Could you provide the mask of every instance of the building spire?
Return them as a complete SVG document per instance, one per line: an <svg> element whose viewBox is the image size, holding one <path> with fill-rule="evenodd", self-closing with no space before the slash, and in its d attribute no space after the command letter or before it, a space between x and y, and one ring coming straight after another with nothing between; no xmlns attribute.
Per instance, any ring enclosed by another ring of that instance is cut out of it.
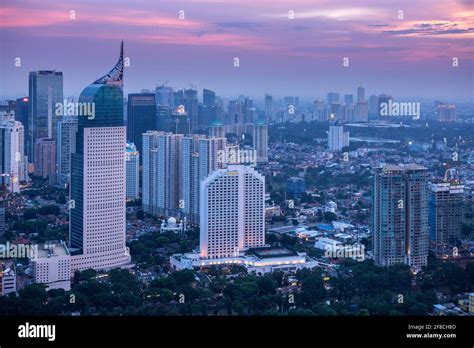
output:
<svg viewBox="0 0 474 348"><path fill-rule="evenodd" d="M120 56L118 61L115 66L111 69L109 73L103 76L95 81L94 84L113 85L121 87L123 87L123 77L124 67L123 46L123 42L122 40L121 45Z"/></svg>

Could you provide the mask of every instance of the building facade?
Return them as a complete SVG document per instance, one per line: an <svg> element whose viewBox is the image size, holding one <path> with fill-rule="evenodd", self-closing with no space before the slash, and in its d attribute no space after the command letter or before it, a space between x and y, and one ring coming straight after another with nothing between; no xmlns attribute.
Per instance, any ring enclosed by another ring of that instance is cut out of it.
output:
<svg viewBox="0 0 474 348"><path fill-rule="evenodd" d="M200 257L204 259L216 259L228 257L236 257L242 252L251 248L263 247L265 243L265 178L251 167L240 165L230 165L226 168L215 171L201 183L200 210Z"/></svg>
<svg viewBox="0 0 474 348"><path fill-rule="evenodd" d="M71 186L71 198L74 203L74 208L70 209L70 220L71 272L92 268L97 270L117 267L130 263L130 255L125 245L126 223L126 177L125 156L126 130L123 124L123 42L119 60L115 67L106 75L92 83L82 91L79 101L86 103L95 103L95 115L93 119L80 117L78 121L78 130L76 140L76 152L72 155Z"/></svg>
<svg viewBox="0 0 474 348"><path fill-rule="evenodd" d="M428 197L427 168L413 164L407 165L386 165L376 169L376 173L374 177L373 228L373 250L375 263L382 266L388 266L398 263L404 263L418 270L427 264L428 250Z"/></svg>

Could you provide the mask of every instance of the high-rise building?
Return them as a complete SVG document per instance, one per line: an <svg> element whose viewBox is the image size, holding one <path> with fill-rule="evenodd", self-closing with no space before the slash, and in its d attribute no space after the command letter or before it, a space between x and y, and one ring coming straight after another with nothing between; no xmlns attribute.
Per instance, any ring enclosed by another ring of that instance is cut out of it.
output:
<svg viewBox="0 0 474 348"><path fill-rule="evenodd" d="M353 104L354 103L353 99L353 95L351 94L346 94L344 97L344 101L347 106L349 106Z"/></svg>
<svg viewBox="0 0 474 348"><path fill-rule="evenodd" d="M143 147L142 198L144 211L151 214L168 215L172 215L180 209L180 162L180 157L181 141L184 135L158 131L149 131L143 134Z"/></svg>
<svg viewBox="0 0 474 348"><path fill-rule="evenodd" d="M33 148L29 143L31 140L31 136L29 128L29 107L30 109L29 103L29 99L27 95L25 97L17 99L15 105L15 120L21 122L24 128L24 142L25 154L29 159L31 156L31 154L27 152Z"/></svg>
<svg viewBox="0 0 474 348"><path fill-rule="evenodd" d="M368 110L369 116L374 117L379 115L379 107L378 96L374 95L371 95L369 99L369 100Z"/></svg>
<svg viewBox="0 0 474 348"><path fill-rule="evenodd" d="M206 89L203 89L203 104L209 106L214 105L216 101L216 96L214 91Z"/></svg>
<svg viewBox="0 0 474 348"><path fill-rule="evenodd" d="M323 100L315 100L313 103L313 111L315 119L320 122L323 122L328 120L328 111Z"/></svg>
<svg viewBox="0 0 474 348"><path fill-rule="evenodd" d="M273 115L274 109L273 102L273 98L271 95L267 94L265 96L265 119L269 120L273 120Z"/></svg>
<svg viewBox="0 0 474 348"><path fill-rule="evenodd" d="M382 104L389 104L391 100L393 100L392 96L384 94L380 94L382 95L379 95L377 101L378 101L377 110L377 116L384 117L381 113L382 108Z"/></svg>
<svg viewBox="0 0 474 348"><path fill-rule="evenodd" d="M201 183L200 210L200 257L204 259L214 259L239 256L239 253L251 248L261 247L265 246L265 178L251 167L240 165L231 165L227 168L215 171Z"/></svg>
<svg viewBox="0 0 474 348"><path fill-rule="evenodd" d="M127 140L134 143L138 151L141 152L142 148L142 134L150 130L158 130L157 107L155 100L155 94L151 93L141 93L137 94L128 94L127 119Z"/></svg>
<svg viewBox="0 0 474 348"><path fill-rule="evenodd" d="M428 250L428 198L427 169L421 166L413 164L405 165L387 165L377 168L374 178L373 211L373 243L374 259L377 265L388 266L398 263L403 263L418 270L427 264Z"/></svg>
<svg viewBox="0 0 474 348"><path fill-rule="evenodd" d="M26 166L26 158L24 152L24 130L23 126L20 122L12 120L4 120L0 122L0 175L2 175L3 182L10 192L19 193L19 185L21 181L27 181Z"/></svg>
<svg viewBox="0 0 474 348"><path fill-rule="evenodd" d="M182 102L179 100L175 101L173 89L168 86L162 85L157 87L156 86L155 95L156 105L159 106L168 106L173 107L178 105ZM178 104L175 103L177 102Z"/></svg>
<svg viewBox="0 0 474 348"><path fill-rule="evenodd" d="M359 101L355 104L353 121L356 122L368 122L368 117L369 113L368 109L368 105L367 101Z"/></svg>
<svg viewBox="0 0 474 348"><path fill-rule="evenodd" d="M365 91L364 87L360 86L357 89L357 102L364 102L365 100Z"/></svg>
<svg viewBox="0 0 474 348"><path fill-rule="evenodd" d="M437 106L437 120L440 122L455 122L457 118L456 117L456 106L452 104L448 104L440 103Z"/></svg>
<svg viewBox="0 0 474 348"><path fill-rule="evenodd" d="M199 105L199 117L198 122L200 127L207 127L217 120L217 109L215 92L207 89L203 89L203 103Z"/></svg>
<svg viewBox="0 0 474 348"><path fill-rule="evenodd" d="M63 76L62 72L58 72L54 71L35 71L29 73L29 119L28 132L31 137L29 143L33 147L38 138L47 138L54 139L56 135L56 122L54 119L56 116L56 103L63 103ZM27 151L33 157L28 159L32 162L35 161L33 148Z"/></svg>
<svg viewBox="0 0 474 348"><path fill-rule="evenodd" d="M63 185L70 183L71 169L71 154L75 152L76 148L76 135L78 128L78 121L77 116L63 116L57 123L56 149L57 151L57 175L58 185Z"/></svg>
<svg viewBox="0 0 474 348"><path fill-rule="evenodd" d="M256 159L258 163L264 163L268 162L268 126L264 120L257 120L254 126L253 139L253 147L256 152Z"/></svg>
<svg viewBox="0 0 474 348"><path fill-rule="evenodd" d="M79 117L76 141L76 152L72 154L71 187L71 198L74 204L70 211L70 244L72 248L71 272L91 268L96 270L117 267L130 262L130 255L125 245L126 225L126 173L125 158L126 128L123 123L124 106L123 101L123 74L124 68L123 45L122 41L120 57L117 63L111 71L85 88L80 95L79 102L95 104L95 118Z"/></svg>
<svg viewBox="0 0 474 348"><path fill-rule="evenodd" d="M181 155L181 160L180 197L182 197L182 203L181 208L189 221L195 223L199 223L199 206L200 184L209 174L216 170L225 166L226 162L222 155L225 154L226 142L226 138L208 138L202 135L195 135L182 138Z"/></svg>
<svg viewBox="0 0 474 348"><path fill-rule="evenodd" d="M190 123L190 127L191 131L197 129L199 125L198 116L198 105L199 105L198 101L197 90L193 89L184 89L184 110L188 118Z"/></svg>
<svg viewBox="0 0 474 348"><path fill-rule="evenodd" d="M51 138L40 138L35 141L34 147L34 161L35 175L43 178L44 179L48 179L50 184L55 184L57 179L56 176L56 141Z"/></svg>
<svg viewBox="0 0 474 348"><path fill-rule="evenodd" d="M451 255L451 249L456 245L456 241L460 236L462 208L462 199L464 186L457 181L451 181L435 182L430 184L429 201L429 221L430 231L429 235L431 244L436 252L449 252Z"/></svg>
<svg viewBox="0 0 474 348"><path fill-rule="evenodd" d="M2 188L0 188L0 237L1 239L4 235L6 231L6 217L5 202L5 198L3 197L2 192L1 193Z"/></svg>
<svg viewBox="0 0 474 348"><path fill-rule="evenodd" d="M349 132L344 132L343 126L331 126L329 127L328 138L328 146L330 151L340 151L345 147L349 146Z"/></svg>
<svg viewBox="0 0 474 348"><path fill-rule="evenodd" d="M330 105L333 103L339 103L339 93L332 92L328 92L327 95L327 104Z"/></svg>
<svg viewBox="0 0 474 348"><path fill-rule="evenodd" d="M129 200L135 200L139 198L139 153L134 143L127 143L126 146L125 158L126 164L126 198Z"/></svg>

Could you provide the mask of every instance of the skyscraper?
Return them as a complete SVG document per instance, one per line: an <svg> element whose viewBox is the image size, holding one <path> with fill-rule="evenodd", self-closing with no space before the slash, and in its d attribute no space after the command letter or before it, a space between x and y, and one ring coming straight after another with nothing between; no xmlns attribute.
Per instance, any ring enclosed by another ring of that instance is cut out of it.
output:
<svg viewBox="0 0 474 348"><path fill-rule="evenodd" d="M456 241L460 236L462 208L462 199L464 186L457 181L453 180L451 181L435 182L430 184L429 201L429 222L430 230L429 234L431 246L438 252L447 252L451 254L451 249L456 245Z"/></svg>
<svg viewBox="0 0 474 348"><path fill-rule="evenodd" d="M34 147L34 161L35 175L49 180L49 184L54 185L57 179L56 176L56 143L54 139L48 138L40 138L35 141Z"/></svg>
<svg viewBox="0 0 474 348"><path fill-rule="evenodd" d="M15 105L15 120L20 122L24 128L24 141L25 155L29 158L31 158L31 154L27 152L33 148L30 146L31 136L29 128L29 107L30 109L29 103L29 99L27 95L25 97L17 99Z"/></svg>
<svg viewBox="0 0 474 348"><path fill-rule="evenodd" d="M365 91L364 87L360 86L357 89L357 102L364 102L365 100Z"/></svg>
<svg viewBox="0 0 474 348"><path fill-rule="evenodd" d="M353 100L353 95L351 94L347 95L347 93L344 98L344 101L347 106L348 106L352 105L354 101Z"/></svg>
<svg viewBox="0 0 474 348"><path fill-rule="evenodd" d="M199 125L202 127L206 127L210 125L217 120L217 109L215 92L207 89L203 89L203 104L199 106Z"/></svg>
<svg viewBox="0 0 474 348"><path fill-rule="evenodd" d="M378 96L374 95L371 95L369 99L369 103L368 107L369 111L368 112L370 117L378 116L379 114L379 107Z"/></svg>
<svg viewBox="0 0 474 348"><path fill-rule="evenodd" d="M126 198L129 200L135 200L139 198L139 153L136 147L133 143L127 143L126 146L125 160L126 162Z"/></svg>
<svg viewBox="0 0 474 348"><path fill-rule="evenodd" d="M29 143L32 148L38 138L46 138L55 139L56 133L55 107L57 103L63 103L63 76L62 72L58 72L54 71L37 71L29 73L29 105L30 109L29 114L30 118L28 128L31 137ZM32 154L31 162L34 162L34 157L33 148L26 152Z"/></svg>
<svg viewBox="0 0 474 348"><path fill-rule="evenodd" d="M328 146L330 151L341 151L343 147L345 147L349 146L349 132L344 132L343 126L331 126L329 127L328 138Z"/></svg>
<svg viewBox="0 0 474 348"><path fill-rule="evenodd" d="M225 158L222 158L222 154L225 153L226 142L226 138L208 138L202 135L193 135L182 138L181 155L181 160L180 197L182 197L182 209L189 221L195 223L199 223L199 207L200 183L211 173L216 170L225 166Z"/></svg>
<svg viewBox="0 0 474 348"><path fill-rule="evenodd" d="M20 122L12 120L4 120L0 122L0 175L2 175L3 182L8 190L15 193L19 193L19 182L27 180L26 167L26 160L24 152L24 130L23 126Z"/></svg>
<svg viewBox="0 0 474 348"><path fill-rule="evenodd" d="M377 101L378 102L377 109L377 116L382 117L384 116L381 114L382 104L387 103L385 104L389 104L390 100L393 100L392 96L386 94L382 94L378 96Z"/></svg>
<svg viewBox="0 0 474 348"><path fill-rule="evenodd" d="M456 106L452 104L448 104L440 103L437 106L437 120L440 122L455 122L457 118L456 117Z"/></svg>
<svg viewBox="0 0 474 348"><path fill-rule="evenodd" d="M271 95L267 94L265 96L265 119L269 120L273 120L273 98Z"/></svg>
<svg viewBox="0 0 474 348"><path fill-rule="evenodd" d="M127 140L134 143L138 151L142 152L142 134L150 130L158 130L157 109L155 98L155 94L151 93L141 93L137 94L128 94L127 131Z"/></svg>
<svg viewBox="0 0 474 348"><path fill-rule="evenodd" d="M238 256L242 252L250 248L261 247L265 245L265 178L251 167L240 165L231 165L227 168L215 171L201 183L200 210L200 257L206 259L213 259Z"/></svg>
<svg viewBox="0 0 474 348"><path fill-rule="evenodd" d="M77 116L63 116L57 123L57 137L56 135L57 142L56 146L57 154L57 178L59 186L70 182L71 170L71 156L76 150L76 135L78 128L78 123Z"/></svg>
<svg viewBox="0 0 474 348"><path fill-rule="evenodd" d="M368 105L367 101L359 101L355 104L353 121L356 122L368 122L368 117L369 113L368 109Z"/></svg>
<svg viewBox="0 0 474 348"><path fill-rule="evenodd" d="M428 196L427 173L426 168L413 164L405 165L387 165L377 168L374 178L373 213L373 243L374 259L377 264L383 266L388 266L398 263L403 263L418 269L427 264L428 250Z"/></svg>
<svg viewBox="0 0 474 348"><path fill-rule="evenodd" d="M253 139L253 147L256 152L257 157L256 159L258 163L264 163L268 162L268 126L264 120L257 120L254 126Z"/></svg>
<svg viewBox="0 0 474 348"><path fill-rule="evenodd" d="M143 207L144 211L151 214L172 215L180 209L180 153L182 134L174 134L166 132L156 131L149 131L143 134L143 149L142 153L143 159L142 186Z"/></svg>
<svg viewBox="0 0 474 348"><path fill-rule="evenodd" d="M79 116L76 143L76 151L72 156L71 187L71 198L75 205L70 211L70 244L72 248L71 271L89 269L102 269L116 267L130 262L130 256L125 244L125 228L126 220L125 211L126 179L125 156L126 130L123 124L123 72L124 68L123 47L122 43L120 57L117 63L111 71L85 88L80 95L79 102L90 103L95 103L95 115L93 119Z"/></svg>

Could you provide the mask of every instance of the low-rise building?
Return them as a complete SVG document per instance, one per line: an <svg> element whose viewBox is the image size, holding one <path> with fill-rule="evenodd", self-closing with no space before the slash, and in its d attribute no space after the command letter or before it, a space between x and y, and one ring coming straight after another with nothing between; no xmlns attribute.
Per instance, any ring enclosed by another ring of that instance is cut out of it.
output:
<svg viewBox="0 0 474 348"><path fill-rule="evenodd" d="M52 242L48 242L41 247L39 247L35 258L30 259L32 269L35 283L45 284L48 290L61 288L67 291L70 290L71 270L70 264L71 258L69 251L64 242L60 242L56 243Z"/></svg>

